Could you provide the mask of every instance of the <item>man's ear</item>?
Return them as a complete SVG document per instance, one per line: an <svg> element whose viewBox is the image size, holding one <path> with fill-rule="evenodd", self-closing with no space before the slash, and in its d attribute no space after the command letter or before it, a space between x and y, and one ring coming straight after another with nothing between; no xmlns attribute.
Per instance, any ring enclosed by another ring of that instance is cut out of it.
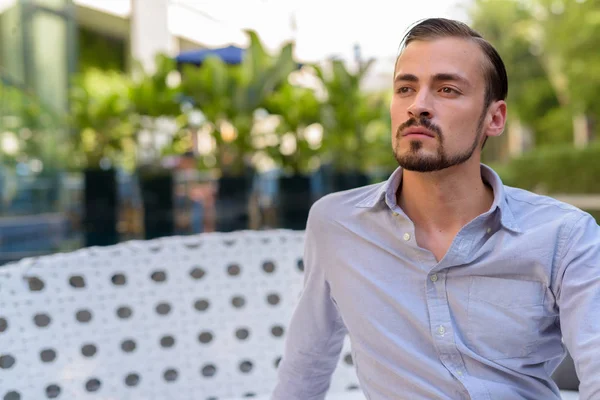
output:
<svg viewBox="0 0 600 400"><path fill-rule="evenodd" d="M499 100L491 104L488 110L487 122L485 128L485 136L492 136L496 137L501 135L504 130L506 122L507 112L507 106L505 101Z"/></svg>

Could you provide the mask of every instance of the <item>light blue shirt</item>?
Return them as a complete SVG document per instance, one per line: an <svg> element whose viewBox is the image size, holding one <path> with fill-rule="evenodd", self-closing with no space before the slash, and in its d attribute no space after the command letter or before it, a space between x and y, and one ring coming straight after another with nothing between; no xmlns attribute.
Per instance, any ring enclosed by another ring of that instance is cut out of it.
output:
<svg viewBox="0 0 600 400"><path fill-rule="evenodd" d="M272 398L276 400L320 400L324 398L341 351L344 336L348 333L361 388L368 400L397 400L468 399L479 400L560 399L560 394L550 375L565 355L564 343L573 357L580 381L580 400L600 399L600 227L590 215L574 207L550 198L503 185L496 173L482 164L482 176L494 190L494 201L490 210L476 218L461 229L442 260L437 262L433 253L416 245L414 225L397 204L395 194L403 176L399 167L386 182L326 196L312 206L306 230L304 289L288 330L285 352L279 368L279 381Z"/></svg>

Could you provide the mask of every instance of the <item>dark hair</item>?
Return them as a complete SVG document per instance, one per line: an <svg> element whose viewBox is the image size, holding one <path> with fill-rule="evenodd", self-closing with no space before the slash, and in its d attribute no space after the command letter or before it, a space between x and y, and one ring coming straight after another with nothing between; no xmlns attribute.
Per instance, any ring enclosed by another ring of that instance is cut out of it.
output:
<svg viewBox="0 0 600 400"><path fill-rule="evenodd" d="M439 38L452 37L469 39L478 44L489 62L488 65L484 65L484 77L486 81L485 101L485 107L489 106L492 101L505 100L508 92L508 79L504 63L496 49L477 32L464 23L458 21L442 18L429 18L421 21L411 28L404 37L401 43L401 52L411 41L436 39Z"/></svg>

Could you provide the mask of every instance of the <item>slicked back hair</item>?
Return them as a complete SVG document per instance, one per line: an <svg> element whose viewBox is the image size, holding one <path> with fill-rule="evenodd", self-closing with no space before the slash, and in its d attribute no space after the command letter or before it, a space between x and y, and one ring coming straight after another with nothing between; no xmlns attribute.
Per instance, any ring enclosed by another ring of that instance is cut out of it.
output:
<svg viewBox="0 0 600 400"><path fill-rule="evenodd" d="M486 58L486 65L483 66L484 78L486 82L486 87L484 101L485 109L494 101L506 100L508 89L508 79L504 63L496 49L477 32L464 23L459 21L442 18L429 18L421 21L411 28L404 37L401 43L401 52L409 44L414 41L425 41L446 38L461 38L471 40L479 45Z"/></svg>

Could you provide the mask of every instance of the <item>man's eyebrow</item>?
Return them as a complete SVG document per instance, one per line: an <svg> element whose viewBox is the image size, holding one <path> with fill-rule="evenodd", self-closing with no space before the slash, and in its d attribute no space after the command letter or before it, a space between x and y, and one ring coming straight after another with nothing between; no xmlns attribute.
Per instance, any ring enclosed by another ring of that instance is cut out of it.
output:
<svg viewBox="0 0 600 400"><path fill-rule="evenodd" d="M433 80L436 81L455 81L467 86L471 86L468 80L462 76L457 74L449 73L440 73L433 76Z"/></svg>
<svg viewBox="0 0 600 400"><path fill-rule="evenodd" d="M450 81L454 81L462 84L467 86L471 86L468 80L460 75L451 73L438 73L433 76L432 80L437 82ZM417 82L419 81L418 77L412 74L400 74L395 77L394 81L397 82L402 81L413 82Z"/></svg>
<svg viewBox="0 0 600 400"><path fill-rule="evenodd" d="M400 74L396 76L394 80L395 82L402 81L418 82L418 78L415 75L411 74Z"/></svg>

